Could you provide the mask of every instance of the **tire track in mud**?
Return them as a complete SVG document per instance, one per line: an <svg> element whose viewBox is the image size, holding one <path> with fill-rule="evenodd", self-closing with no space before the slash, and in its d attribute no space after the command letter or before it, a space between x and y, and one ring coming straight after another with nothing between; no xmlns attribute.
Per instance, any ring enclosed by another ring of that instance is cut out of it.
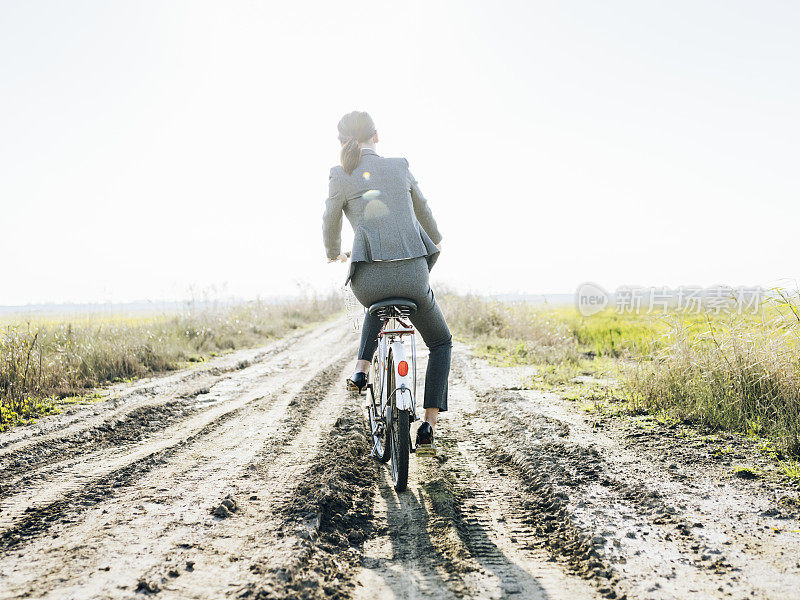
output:
<svg viewBox="0 0 800 600"><path fill-rule="evenodd" d="M592 532L585 530L571 515L569 509L570 494L563 488L573 488L597 479L602 469L602 462L596 451L551 440L565 437L569 434L564 424L545 418L534 421L521 419L511 411L503 411L504 435L500 436L488 431L481 451L491 465L500 470L505 477L513 477L523 484L523 493L517 497L518 509L522 515L522 521L528 528L527 542L530 546L545 549L554 558L563 561L572 572L585 579L593 580L602 597L622 600L627 596L618 589L619 577L597 544ZM531 431L537 441L527 446L517 433L526 430ZM496 402L498 394L488 391L485 397L492 403ZM514 431L515 435L507 436L504 431ZM490 418L482 410L480 418ZM498 426L498 421L491 419Z"/></svg>
<svg viewBox="0 0 800 600"><path fill-rule="evenodd" d="M105 452L95 453L96 466L84 455L78 463L69 463L65 472L54 471L53 476L42 481L29 480L35 484L30 488L19 487L1 506L0 523L10 524L0 534L0 549L5 550L14 548L24 541L45 531L54 523L64 519L69 507L87 507L98 503L114 489L129 485L156 465L166 462L177 452L207 435L246 409L251 403L265 400L271 404L278 395L264 388L273 388L283 379L290 379L291 373L280 372L276 375L269 367L263 374L259 372L265 365L258 365L249 369L239 370L238 377L255 384L255 391L239 392L235 398L221 398L196 411L194 415L171 423L176 430L156 428L156 436L141 437L140 443L128 445L121 455L112 448ZM308 336L313 339L330 331L329 327ZM263 396L259 391L259 384L267 392ZM47 502L47 496L55 499Z"/></svg>
<svg viewBox="0 0 800 600"><path fill-rule="evenodd" d="M456 368L451 389L463 409L452 414L441 444L446 460L439 469L444 479L436 482L440 495L452 499L455 528L470 560L476 564L478 573L467 578L472 594L478 597L504 597L511 594L518 598L594 598L596 593L579 581L567 577L551 562L557 558L567 563L572 573L589 580L597 578L597 594L609 598L618 597L613 588L614 575L591 545L589 536L570 520L563 506L564 498L537 478L531 480L505 462L502 449L508 444L505 435L495 435L499 429L491 422L475 402ZM472 427L476 421L485 427Z"/></svg>
<svg viewBox="0 0 800 600"><path fill-rule="evenodd" d="M471 390L478 408L472 417L486 421L482 427L484 455L492 467L522 483L516 499L522 522L528 529L528 540L531 547L545 550L552 558L566 565L571 572L592 582L602 597L621 600L627 598L627 587L606 551L613 538L611 532L588 529L575 514L574 505L583 503L580 491L590 486L602 485L609 488L627 488L612 478L609 468L596 448L569 441L570 429L568 424L545 415L521 412L520 407L525 400L517 392L505 389ZM658 493L636 493L642 505L654 506L657 501ZM462 376L469 369L460 355L454 363L456 376ZM462 379L476 386L474 379Z"/></svg>
<svg viewBox="0 0 800 600"><path fill-rule="evenodd" d="M412 458L409 493L396 495L383 468L375 519L387 521L386 527L377 526L378 535L368 543L355 599L416 598L471 598L570 599L595 598L599 592L580 578L568 576L543 548L541 538L527 521L532 495L507 467L498 467L491 455L497 440L488 441L489 432L471 427L479 408L472 393L460 380L456 369L450 379L450 411L442 415L437 435L439 450L436 458Z"/></svg>
<svg viewBox="0 0 800 600"><path fill-rule="evenodd" d="M375 533L365 544L362 568L357 577L358 586L353 594L355 599L422 598L446 598L463 597L467 588L463 574L474 570L474 565L464 560L453 518L453 498L431 498L417 460L412 458L410 467L408 492L395 494L388 467L380 465L378 476L378 490L375 507Z"/></svg>
<svg viewBox="0 0 800 600"><path fill-rule="evenodd" d="M519 594L523 597L550 598L554 589L561 589L560 597L595 597L585 587L561 580L560 573L541 567L556 558L565 559L572 572L586 579L611 576L610 572L597 572L603 567L595 551L590 547L588 536L571 522L560 503L564 500L550 489L543 488L538 480L531 481L515 469L496 459L496 455L486 445L463 442L453 453L454 457L447 462L444 469L451 486L451 493L457 500L457 529L470 557L494 580L494 595ZM614 599L611 589L600 583L599 594ZM560 553L559 541L567 540L576 546ZM574 589L568 594L563 593L564 585L573 585Z"/></svg>
<svg viewBox="0 0 800 600"><path fill-rule="evenodd" d="M72 538L78 545L66 540L61 545L62 561L68 570L74 597L81 597L91 590L101 597L126 597L133 591L161 591L161 597L169 597L171 581L190 584L186 594L178 593L177 597L219 597L224 594L207 594L208 590L228 589L228 578L219 576L209 559L224 553L225 564L235 559L243 563L259 549L260 544L253 544L252 533L260 527L264 516L257 501L252 500L254 494L270 505L271 496L287 496L296 483L291 472L284 468L299 452L284 452L293 436L304 427L306 421L330 410L324 406L325 394L319 391L329 387L342 373L341 365L335 363L316 373L294 394L284 398L282 406L250 406L249 410L282 417L273 420L263 434L264 442L258 444L257 452L262 458L256 463L242 458L237 465L230 466L229 459L216 453L241 442L220 443L224 432L210 431L171 451L169 456L160 456L154 471L142 473L139 479L128 483L135 489L117 488L94 508L89 508L95 515L81 515L85 522L103 522L96 519L102 508L103 518L110 519L112 533L92 531L97 525L85 526L86 531L60 532L60 538ZM240 509L227 519L208 516L198 530L197 525L181 532L180 516L161 514L157 528L149 532L148 544L121 548L112 538L132 535L132 540L149 528L139 520L149 518L137 512L140 502L160 502L152 493L153 486L142 478L158 483L169 479L183 484L167 491L170 497L178 496L193 506L192 510L208 515L231 485ZM63 571L45 571L44 576L35 577L37 596L60 598L70 593L63 582L66 578ZM98 573L95 555L105 542L110 547L100 553L107 556L132 553L123 560L131 567L126 572L115 573L115 564ZM208 457L209 450L216 454L215 458L224 471L218 486L205 475L213 467L203 459L197 462L197 455ZM224 529L228 524L234 524L249 510L251 519L232 532ZM248 491L248 483L260 479L257 472L266 469L270 475ZM220 539L239 547L238 552L229 547L214 547ZM189 472L192 478L184 482L176 473L183 471ZM92 547L92 553L83 555L75 550ZM42 555L35 546L27 550L36 557ZM227 418L227 427L237 427L237 421ZM166 468L170 476L157 472ZM181 580L174 579L175 573L181 573ZM41 538L44 546L49 546L48 540ZM25 573L26 581L32 573ZM46 593L51 585L51 596Z"/></svg>
<svg viewBox="0 0 800 600"><path fill-rule="evenodd" d="M348 408L344 392L334 393L345 376L341 361L355 353L355 339L348 335L343 322L319 328L281 355L293 368L258 379L244 379L245 387L226 384L211 393L217 406L236 409L185 442L158 454L117 486L67 498L63 511L37 533L10 541L13 552L0 553L0 587L15 597L65 598L70 597L130 598L134 592L149 593L158 590L161 598L216 598L232 596L244 583L262 578L245 567L266 548L280 550L279 539L270 532L284 520L275 509L286 502L317 451L321 435ZM229 496L237 509L225 515L219 511L220 501ZM314 365L313 357L324 357L329 366Z"/></svg>
<svg viewBox="0 0 800 600"><path fill-rule="evenodd" d="M287 560L280 564L262 557L251 564L250 570L263 576L261 580L250 583L238 592L239 596L258 600L277 599L296 599L309 600L324 599L343 600L350 597L354 584L354 576L361 559L364 540L372 530L372 502L377 476L377 466L370 456L365 421L355 410L340 416L320 444L320 451L291 494L277 510L285 520L277 534L281 538L295 540Z"/></svg>
<svg viewBox="0 0 800 600"><path fill-rule="evenodd" d="M606 509L618 512L627 507L626 519L641 523L647 521L656 526L672 522L678 523L678 535L674 538L666 536L667 541L687 550L692 531L675 517L676 510L662 499L658 492L622 482L614 476L610 467L596 449L568 441L569 429L563 422L541 415L520 415L513 407L523 401L520 395L506 390L496 389L479 393L483 400L500 408L503 422L512 434L507 440L507 451L495 451L491 455L494 464L503 467L523 482L530 497L526 502L528 513L526 521L540 536L539 544L546 548L553 556L565 561L572 571L585 578L593 579L603 597L624 599L630 593L636 593L622 577L616 567L619 555L612 557L609 552L623 545L619 531L605 527L597 529L583 519L590 509L587 489L605 489L603 496ZM641 569L646 572L653 559L664 552L647 543L642 550L632 552L624 562L642 561ZM649 593L656 592L657 586L649 589ZM525 431L533 432L526 440Z"/></svg>
<svg viewBox="0 0 800 600"><path fill-rule="evenodd" d="M528 514L525 521L539 536L539 545L567 564L571 570L582 577L594 580L600 594L609 598L624 598L633 591L616 567L622 553L618 550L631 542L633 534L629 532L623 542L620 532L607 528L597 529L583 519L590 509L587 490L603 489L605 505L615 511L626 510L626 514L616 520L628 520L627 526L645 520L655 527L671 523L676 525L675 537L667 535L665 540L686 551L693 544L691 528L676 515L680 512L664 499L658 491L619 480L596 448L570 441L570 425L545 415L519 411L525 400L519 393L505 389L490 389L474 392L479 402L496 413L489 420L507 431L502 440L495 435L493 444L505 444L505 450L493 450L489 455L494 465L503 468L524 483L529 498L524 501ZM654 547L650 544L645 551L635 550L628 557L631 563L652 560ZM462 362L458 370L465 369ZM677 549L673 555L682 553Z"/></svg>
<svg viewBox="0 0 800 600"><path fill-rule="evenodd" d="M497 368L489 368L484 361L464 357L460 350L456 370L473 374L469 381L481 410L475 415L488 420L484 430L491 445L506 444L489 453L492 463L525 483L524 490L534 492L528 504L527 523L536 531L543 546L585 578L591 570L599 591L609 597L663 598L688 597L720 598L737 597L791 597L789 585L780 581L791 572L793 563L779 557L797 545L795 540L785 539L786 549L773 548L772 558L751 553L746 545L737 552L736 540L748 535L734 514L736 502L723 499L723 505L731 507L714 515L698 509L700 505L709 507L728 485L689 460L682 468L672 463L676 453L686 452L685 442L672 440L661 455L649 447L630 446L624 437L629 429L606 433L586 423L586 416L556 399L535 391L518 392L519 379L508 388L486 389L504 378ZM757 574L759 568L767 569L773 575Z"/></svg>
<svg viewBox="0 0 800 600"><path fill-rule="evenodd" d="M34 448L28 449L7 466L3 467L3 480L0 484L0 500L12 495L18 488L25 487L47 476L49 466L54 465L57 469L59 464L81 455L100 450L117 447L139 441L205 409L192 401L196 396L208 391L209 387L203 385L189 398L170 399L156 405L151 405L135 408L125 414L62 438L53 442L44 443Z"/></svg>
<svg viewBox="0 0 800 600"><path fill-rule="evenodd" d="M344 378L343 365L337 361L316 374L289 401L280 419L272 423L272 431L260 445L256 460L244 462L228 478L230 491L242 512L233 514L223 522L215 518L213 528L202 533L189 549L179 552L179 559L172 550L170 535L157 543L163 555L168 557L143 572L137 579L151 589L157 589L168 596L172 593L181 598L190 595L200 586L208 597L252 595L257 588L256 583L264 578L263 564L283 564L294 551L291 547L299 530L303 541L311 535L308 523L299 525L296 532L285 525L287 514L285 509L309 467L309 461L315 461L324 429L332 426L346 409L345 395L337 391ZM179 564L189 560L195 564L191 573L179 581L169 574L179 570Z"/></svg>
<svg viewBox="0 0 800 600"><path fill-rule="evenodd" d="M474 415L487 419L493 426L484 428L486 443L482 444L489 464L524 483L525 494L517 499L525 511L524 522L536 537L532 545L547 550L553 557L565 562L575 574L594 581L599 593L607 598L624 598L632 591L616 567L625 545L632 543L632 532L622 540L619 532L607 528L597 529L583 519L589 509L586 489L603 489L605 503L617 511L627 509L627 527L644 520L653 526L674 525L676 531L672 538L668 533L665 539L685 552L695 545L690 526L679 517L679 511L662 497L658 491L618 479L596 448L570 441L570 425L545 415L519 411L524 399L516 392L505 389L490 389L473 392L479 404L484 408ZM648 562L648 553L635 549L628 558L633 563L639 560ZM721 560L714 565L714 573L719 575L726 566ZM457 363L457 372L464 372L464 365ZM495 435L493 429L504 433ZM654 546L647 547L652 553Z"/></svg>
<svg viewBox="0 0 800 600"><path fill-rule="evenodd" d="M78 506L89 507L105 500L119 488L130 485L137 479L145 474L155 466L168 460L183 448L206 436L241 411L243 407L220 416L192 435L163 450L152 453L104 476L79 490L67 493L57 500L38 507L29 506L25 511L25 516L0 534L0 551L10 551L32 538L45 532L57 522L67 523L72 515L70 510Z"/></svg>
<svg viewBox="0 0 800 600"><path fill-rule="evenodd" d="M395 494L387 468L370 458L361 406L343 390L344 364L354 349L340 323L298 337L263 362L225 374L208 392L182 399L206 380L176 378L156 395L71 424L63 439L148 406L201 403L197 413L173 420L117 447L102 437L82 458L93 465L82 479L70 467L82 454L38 468L45 481L34 479L8 498L17 508L0 513L13 527L0 538L0 596L4 598L127 598L156 592L160 598L401 599L497 598L546 599L693 597L744 597L753 588L728 584L743 573L702 553L715 546L711 522L701 529L679 493L658 487L663 480L645 471L620 469L619 453L634 452L587 429L582 415L559 408L509 382L456 344L450 385L451 405L436 431L440 452L436 458L412 458L408 493ZM31 436L23 442L33 447L40 441ZM60 439L52 427L43 437ZM424 349L417 367L424 373ZM328 364L312 364L321 355Z"/></svg>
<svg viewBox="0 0 800 600"><path fill-rule="evenodd" d="M19 439L0 444L0 471L4 476L0 484L0 499L37 476L37 472L46 467L94 451L140 440L208 407L197 398L231 377L230 373L243 370L255 365L258 370L266 369L264 375L269 374L271 364L299 337L308 337L311 331L299 336L295 335L289 340L280 340L263 349L247 349L216 359L203 369L173 373L134 383L130 389L124 389L116 396L110 389L103 393L113 395L100 403L78 406L73 417L91 411L99 413L52 431L29 434Z"/></svg>
<svg viewBox="0 0 800 600"><path fill-rule="evenodd" d="M150 407L156 408L165 401L189 400L221 380L227 375L254 365L274 360L276 354L283 352L292 344L313 334L309 331L276 341L263 348L241 350L215 358L199 367L159 374L129 383L115 384L98 391L105 398L99 402L61 406L63 413L41 419L35 426L15 428L0 435L0 467L5 473L20 467L31 469L72 448L71 440L90 432L81 451L91 450L92 430L98 429L101 435L108 424L126 418L128 411Z"/></svg>

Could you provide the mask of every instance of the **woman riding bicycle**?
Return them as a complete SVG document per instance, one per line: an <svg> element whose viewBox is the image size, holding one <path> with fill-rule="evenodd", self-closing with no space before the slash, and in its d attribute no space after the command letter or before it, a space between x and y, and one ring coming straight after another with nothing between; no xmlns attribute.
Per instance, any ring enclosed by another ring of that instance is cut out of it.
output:
<svg viewBox="0 0 800 600"><path fill-rule="evenodd" d="M383 158L376 153L375 146L379 138L371 117L365 112L354 111L342 117L338 125L342 164L330 169L329 195L323 217L323 238L328 260L344 262L348 259L341 251L342 212L347 217L355 233L347 282L359 302L366 307L376 302L392 297L407 298L417 303L417 310L410 319L429 349L424 395L425 418L417 431L417 445L431 445L439 411L447 411L447 383L450 367L452 341L451 334L429 284L429 272L440 253L441 237L429 207L409 169L406 158ZM381 322L380 317L366 313L364 320L358 357L354 373L347 383L351 389L363 390L367 383L367 371L376 349Z"/></svg>

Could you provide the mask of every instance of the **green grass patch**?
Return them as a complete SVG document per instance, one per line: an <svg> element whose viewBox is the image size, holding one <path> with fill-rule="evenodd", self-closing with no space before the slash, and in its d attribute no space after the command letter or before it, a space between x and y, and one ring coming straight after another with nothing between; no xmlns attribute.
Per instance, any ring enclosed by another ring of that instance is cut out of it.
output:
<svg viewBox="0 0 800 600"><path fill-rule="evenodd" d="M800 462L795 460L789 461L779 461L779 472L787 479L796 484L800 484Z"/></svg>
<svg viewBox="0 0 800 600"><path fill-rule="evenodd" d="M663 319L656 316L619 314L609 310L586 318L573 309L562 309L556 313L569 327L582 351L597 356L617 357L632 356L648 356L658 345L658 340L669 330Z"/></svg>
<svg viewBox="0 0 800 600"><path fill-rule="evenodd" d="M27 397L18 402L12 407L8 406L4 403L0 403L0 432L4 431L12 427L19 425L27 425L36 423L38 417L59 413L59 399L54 397L42 398Z"/></svg>
<svg viewBox="0 0 800 600"><path fill-rule="evenodd" d="M631 414L651 414L664 424L683 423L699 426L706 431L731 431L769 441L780 455L800 457L800 295L776 289L773 296L764 302L757 314L744 314L669 312L665 314L622 314L609 310L586 318L573 308L504 303L471 296L444 296L442 306L453 332L471 343L477 354L497 366L534 365L537 372L525 384L532 387L568 389L583 372L599 378L613 372Z"/></svg>
<svg viewBox="0 0 800 600"><path fill-rule="evenodd" d="M709 322L704 326L677 322L662 340L662 347L647 360L636 361L625 371L624 384L631 403L643 411L665 411L674 414L676 418L693 422L714 430L732 431L758 438L766 438L783 452L800 456L800 349L798 324L779 317L760 321L732 316L725 321Z"/></svg>

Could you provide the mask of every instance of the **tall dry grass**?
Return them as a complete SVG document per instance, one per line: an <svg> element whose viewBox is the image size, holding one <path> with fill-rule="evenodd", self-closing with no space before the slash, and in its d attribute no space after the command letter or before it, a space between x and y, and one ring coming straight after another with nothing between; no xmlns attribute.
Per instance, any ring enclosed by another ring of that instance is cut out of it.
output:
<svg viewBox="0 0 800 600"><path fill-rule="evenodd" d="M275 304L251 302L230 306L215 304L191 304L181 313L138 317L104 317L62 318L19 320L6 323L0 335L0 430L10 422L29 418L51 406L41 399L79 395L99 385L176 368L187 360L198 360L223 351L254 346L310 323L323 320L341 309L341 298L333 295Z"/></svg>
<svg viewBox="0 0 800 600"><path fill-rule="evenodd" d="M771 438L784 453L800 456L800 295L774 289L774 295L763 303L759 314L671 313L666 315L602 313L583 318L574 308L502 303L472 296L443 295L441 304L453 333L471 342L480 353L503 364L543 364L570 374L578 364L583 371L620 369L622 388L633 411L665 413L715 429L760 435Z"/></svg>
<svg viewBox="0 0 800 600"><path fill-rule="evenodd" d="M712 428L772 437L784 452L800 456L800 313L798 299L783 293L776 305L767 306L762 320L733 315L724 320L687 324L676 318L669 333L664 337L660 348L649 361L640 361L626 372L623 382L634 409L642 411L664 411L682 419L699 423Z"/></svg>
<svg viewBox="0 0 800 600"><path fill-rule="evenodd" d="M581 353L576 337L565 321L552 309L521 303L505 303L472 296L459 296L452 294L444 294L441 305L447 321L454 334L484 345L490 352L497 351L518 362L552 364L579 361Z"/></svg>

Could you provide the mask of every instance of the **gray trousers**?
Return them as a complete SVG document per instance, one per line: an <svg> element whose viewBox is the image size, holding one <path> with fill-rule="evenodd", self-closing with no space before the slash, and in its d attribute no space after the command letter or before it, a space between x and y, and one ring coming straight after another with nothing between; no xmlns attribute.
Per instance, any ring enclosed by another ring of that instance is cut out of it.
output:
<svg viewBox="0 0 800 600"><path fill-rule="evenodd" d="M350 284L356 298L366 307L378 301L393 297L406 298L414 301L419 306L410 320L423 339L429 350L429 357L425 379L424 408L437 408L441 411L447 411L447 385L451 360L452 336L430 287L428 265L425 257L395 261L357 262ZM377 348L377 336L382 324L379 317L365 314L358 359L371 361Z"/></svg>

